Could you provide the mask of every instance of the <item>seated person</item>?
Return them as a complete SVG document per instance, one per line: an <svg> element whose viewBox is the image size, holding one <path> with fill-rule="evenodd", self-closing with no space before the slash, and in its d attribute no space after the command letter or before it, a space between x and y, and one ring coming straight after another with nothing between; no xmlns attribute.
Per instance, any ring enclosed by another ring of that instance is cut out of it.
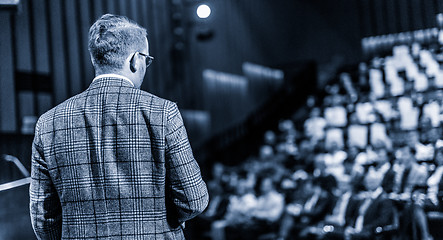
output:
<svg viewBox="0 0 443 240"><path fill-rule="evenodd" d="M257 202L255 207L252 211L251 214L253 218L258 220L263 221L270 223L274 223L278 221L284 209L284 197L282 193L277 192L275 183L273 182L272 178L264 176L266 177L259 177L257 180L257 186L256 190L257 196Z"/></svg>
<svg viewBox="0 0 443 240"><path fill-rule="evenodd" d="M260 235L274 232L277 227L279 220L284 208L284 195L276 191L276 187L270 175L263 173L257 173L260 175L257 178L255 186L254 196L249 195L253 192L249 191L247 194L240 198L233 198L228 207L228 211L224 219L225 223L225 231L226 239L257 239ZM247 231L247 235L243 234Z"/></svg>
<svg viewBox="0 0 443 240"><path fill-rule="evenodd" d="M212 172L212 179L208 183L208 189L210 193L211 198L207 208L199 217L210 221L221 219L224 215L226 211L229 200L229 192L225 182L222 179L225 172L224 165L218 162L213 165Z"/></svg>
<svg viewBox="0 0 443 240"><path fill-rule="evenodd" d="M256 204L254 208L250 210L250 214L252 218L252 224L246 228L242 228L241 233L248 232L248 237L242 236L241 235L240 239L256 239L260 236L274 233L278 230L279 221L281 217L285 206L284 195L276 190L276 184L271 177L266 175L264 176L259 176L257 179L255 193L256 191L257 199Z"/></svg>
<svg viewBox="0 0 443 240"><path fill-rule="evenodd" d="M364 199L358 209L358 213L355 222L349 224L345 230L345 239L376 239L391 239L392 237L390 234L391 231L397 229L398 223L398 218L397 211L392 201L388 197L386 190L390 191L392 189L393 175L391 174L387 174L379 185L379 181L364 181L365 186L368 191Z"/></svg>
<svg viewBox="0 0 443 240"><path fill-rule="evenodd" d="M432 119L428 117L424 116L423 115L420 119L419 130L419 138L420 142L425 143L434 143L439 139L441 130L439 127L434 127L432 124Z"/></svg>
<svg viewBox="0 0 443 240"><path fill-rule="evenodd" d="M304 187L306 194L307 192L308 197L304 196L295 197L288 202L284 213L283 214L279 231L279 239L288 239L295 238L299 239L307 237L308 232L302 230L317 223L330 213L337 198L332 193L337 184L334 177L330 175L326 176L319 176L311 181L307 181Z"/></svg>
<svg viewBox="0 0 443 240"><path fill-rule="evenodd" d="M332 175L338 180L343 179L341 178L346 179L347 175L345 175L345 169L344 164L343 164L347 157L347 152L339 148L338 144L336 142L332 142L328 149L327 150L328 152L323 155L323 160L325 165L323 169L325 173Z"/></svg>
<svg viewBox="0 0 443 240"><path fill-rule="evenodd" d="M229 201L226 212L222 219L214 221L211 227L211 231L212 239L225 239L225 231L228 227L228 229L234 229L240 226L247 226L252 224L252 220L251 211L255 208L257 203L257 199L255 195L254 190L248 183L247 178L244 177L234 181L236 184L235 193L229 196ZM239 175L233 174L231 178L235 179ZM235 239L233 238L227 238L230 239Z"/></svg>
<svg viewBox="0 0 443 240"><path fill-rule="evenodd" d="M439 140L436 144L435 149L435 156L434 160L436 168L435 169L427 180L427 187L428 185L427 194L427 199L426 203L427 209L432 210L443 212L443 205L442 201L443 191L443 140Z"/></svg>
<svg viewBox="0 0 443 240"><path fill-rule="evenodd" d="M321 109L316 107L311 110L310 116L304 123L304 133L309 140L314 144L323 139L324 139L325 135L325 128L327 124L327 122L321 115Z"/></svg>
<svg viewBox="0 0 443 240"><path fill-rule="evenodd" d="M223 179L226 174L225 168L223 164L219 163L215 163L212 168L212 177L210 181L208 181L208 190L211 197L208 206L204 212L191 221L186 222L188 223L186 224L199 230L199 234L205 234L209 232L211 228L212 222L222 219L225 215L229 201L229 197L232 193L227 184ZM199 238L196 236L190 236L193 238Z"/></svg>
<svg viewBox="0 0 443 240"><path fill-rule="evenodd" d="M414 187L418 185L425 185L428 177L428 173L427 168L417 163L413 149L406 145L399 149L396 153L396 158L394 163L389 171L394 175L393 193L389 195L393 199L401 201L405 201L409 200L411 196L411 192Z"/></svg>
<svg viewBox="0 0 443 240"><path fill-rule="evenodd" d="M345 227L348 226L355 221L361 201L358 195L359 191L364 187L362 182L363 178L361 177L356 177L340 191L339 196L331 213L327 215L322 221L315 225L308 228L308 230L312 236L314 234L316 239L323 239L327 240L332 239L343 239Z"/></svg>
<svg viewBox="0 0 443 240"><path fill-rule="evenodd" d="M427 217L425 211L424 212L426 197L426 190L427 186L416 186L412 192L410 201L406 203L403 211L401 217L401 229L399 237L403 240L431 240L433 239L431 235L429 230Z"/></svg>
<svg viewBox="0 0 443 240"><path fill-rule="evenodd" d="M427 184L416 186L411 197L411 199L405 207L405 214L402 225L404 236L401 236L405 239L433 239L430 234L426 212L429 211L442 211L442 207L441 198L443 190L443 143L440 139L435 146L434 162L436 166L435 169L427 180Z"/></svg>

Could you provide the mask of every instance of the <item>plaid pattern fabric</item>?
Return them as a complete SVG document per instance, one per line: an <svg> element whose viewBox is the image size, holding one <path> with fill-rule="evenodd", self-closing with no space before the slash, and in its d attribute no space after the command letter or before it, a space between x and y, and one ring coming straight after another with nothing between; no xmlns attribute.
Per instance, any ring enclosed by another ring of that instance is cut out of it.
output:
<svg viewBox="0 0 443 240"><path fill-rule="evenodd" d="M32 224L38 239L184 239L181 223L196 216L206 208L208 201L208 194L206 185L202 179L199 166L193 156L184 125L176 104L132 87L129 82L118 78L100 78L92 82L87 90L69 99L42 115L39 119L32 148L32 179L30 187L30 208Z"/></svg>

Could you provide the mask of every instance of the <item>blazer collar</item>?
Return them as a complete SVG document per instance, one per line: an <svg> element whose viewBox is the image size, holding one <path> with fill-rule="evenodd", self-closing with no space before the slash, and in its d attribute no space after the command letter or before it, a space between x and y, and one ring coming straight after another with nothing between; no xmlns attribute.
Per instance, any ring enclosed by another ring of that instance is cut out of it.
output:
<svg viewBox="0 0 443 240"><path fill-rule="evenodd" d="M123 86L134 87L134 84L127 78L123 76L115 74L103 74L95 77L90 85L90 87L95 86L93 87L102 86L112 86L110 85L117 86Z"/></svg>

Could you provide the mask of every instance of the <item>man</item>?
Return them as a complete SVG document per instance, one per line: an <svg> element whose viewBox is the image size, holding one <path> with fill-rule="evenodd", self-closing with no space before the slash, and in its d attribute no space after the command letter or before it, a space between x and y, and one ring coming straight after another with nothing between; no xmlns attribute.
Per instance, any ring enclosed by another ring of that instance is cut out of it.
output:
<svg viewBox="0 0 443 240"><path fill-rule="evenodd" d="M287 203L286 208L281 219L281 222L278 234L280 239L287 239L296 236L295 239L307 239L312 238L309 226L315 226L320 220L324 219L326 215L330 214L335 203L336 199L332 193L336 187L336 179L331 175L323 175L306 182L302 194L295 193L292 197L294 198Z"/></svg>
<svg viewBox="0 0 443 240"><path fill-rule="evenodd" d="M317 239L343 239L344 235L344 231L351 223L355 222L361 202L361 199L357 196L361 188L363 179L360 177L356 177L349 182L349 184L346 184L338 196L338 198L332 211L331 214L327 215L324 220L317 224L316 228L313 232L317 232Z"/></svg>
<svg viewBox="0 0 443 240"><path fill-rule="evenodd" d="M364 181L365 188L369 191L365 195L358 209L355 217L355 221L352 222L346 227L344 239L360 239L358 240L367 239L392 239L392 236L398 228L399 220L397 210L392 200L388 198L387 191L389 193L392 189L394 175L390 173L384 176L381 183L375 179L366 178Z"/></svg>
<svg viewBox="0 0 443 240"><path fill-rule="evenodd" d="M30 208L32 224L38 239L184 239L183 228L184 222L196 216L204 210L208 202L207 188L201 177L199 166L193 156L180 113L176 104L140 90L146 70L153 58L149 54L149 48L146 30L125 17L107 14L96 21L91 27L89 33L89 49L96 76L87 90L67 100L41 116L37 122L32 152L32 179L30 189Z"/></svg>
<svg viewBox="0 0 443 240"><path fill-rule="evenodd" d="M415 186L420 185L425 185L428 178L428 171L425 166L418 164L415 158L415 150L410 147L406 145L397 150L396 155L396 161L389 171L392 171L394 175L394 184L393 188L394 194L390 195L399 195L395 197L405 200L410 198L412 190Z"/></svg>

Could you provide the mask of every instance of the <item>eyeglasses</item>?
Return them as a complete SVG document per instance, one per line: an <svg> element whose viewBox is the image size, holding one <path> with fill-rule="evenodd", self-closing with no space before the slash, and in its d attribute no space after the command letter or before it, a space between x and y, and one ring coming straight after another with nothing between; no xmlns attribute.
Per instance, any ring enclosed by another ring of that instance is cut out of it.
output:
<svg viewBox="0 0 443 240"><path fill-rule="evenodd" d="M139 54L145 57L146 57L146 68L148 68L152 63L154 59L154 57L140 52L138 52Z"/></svg>

